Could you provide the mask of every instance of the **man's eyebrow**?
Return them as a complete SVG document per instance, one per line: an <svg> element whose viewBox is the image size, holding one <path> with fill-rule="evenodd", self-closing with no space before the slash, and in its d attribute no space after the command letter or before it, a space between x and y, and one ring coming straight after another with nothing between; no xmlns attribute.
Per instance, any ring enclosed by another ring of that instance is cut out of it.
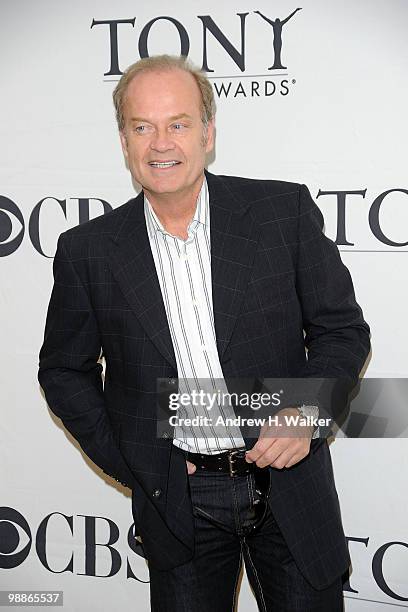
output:
<svg viewBox="0 0 408 612"><path fill-rule="evenodd" d="M193 117L186 113L182 113L168 118L169 121L172 121L185 118L188 119L192 120L194 118ZM143 122L150 123L150 120L140 117L134 117L130 118L131 123L132 122Z"/></svg>
<svg viewBox="0 0 408 612"><path fill-rule="evenodd" d="M194 118L186 113L182 113L180 114L169 118L170 121L172 121L184 118L191 119L193 119Z"/></svg>

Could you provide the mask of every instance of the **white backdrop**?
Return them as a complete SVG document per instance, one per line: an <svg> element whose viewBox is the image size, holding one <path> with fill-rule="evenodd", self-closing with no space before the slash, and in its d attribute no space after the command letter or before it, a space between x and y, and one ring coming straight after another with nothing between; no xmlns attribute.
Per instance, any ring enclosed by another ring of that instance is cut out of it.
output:
<svg viewBox="0 0 408 612"><path fill-rule="evenodd" d="M92 21L133 20L117 26L118 60L121 70L139 58L139 42L146 24L154 18L168 16L153 23L148 36L148 53L180 53L179 29L189 38L189 57L201 67L203 60L203 23L207 24L207 62L214 87L229 94L217 96L217 149L209 168L211 172L306 182L325 216L327 235L335 240L339 227L338 196L319 192L359 191L345 198L345 239L339 241L343 260L351 271L357 296L372 331L373 352L365 375L369 377L407 377L406 272L408 257L408 188L406 161L408 90L406 85L408 5L404 0L307 0L282 29L281 67L268 70L274 63L273 28L254 11L259 10L271 19L287 17L297 6L282 0L243 0L225 1L136 3L129 1L86 0L82 2L3 0L0 9L0 40L2 75L0 185L1 424L0 589L62 589L67 611L149 610L149 588L135 579L148 580L146 564L128 547L127 534L132 523L130 493L99 473L48 409L37 382L38 356L52 284L52 261L59 233L79 223L79 208L90 198L90 217L103 213L101 199L116 208L135 193L121 153L110 96L118 76L110 73L111 45L109 25ZM349 538L353 570L345 598L347 612L408 609L408 543L406 514L407 446L405 440L337 440L331 447L346 533ZM245 29L245 65L240 68L211 32L210 19L241 53L241 21ZM257 610L245 576L241 586L239 612ZM112 552L105 546L91 547L92 529L99 544L113 537ZM380 196L389 190L376 214ZM115 525L120 533L115 543Z"/></svg>

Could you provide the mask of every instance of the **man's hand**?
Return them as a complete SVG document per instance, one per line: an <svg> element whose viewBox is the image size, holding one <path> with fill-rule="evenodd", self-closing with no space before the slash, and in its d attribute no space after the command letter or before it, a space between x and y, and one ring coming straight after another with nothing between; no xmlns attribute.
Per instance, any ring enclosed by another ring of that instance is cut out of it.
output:
<svg viewBox="0 0 408 612"><path fill-rule="evenodd" d="M308 455L314 427L310 426L292 425L287 425L283 417L286 415L300 416L300 411L296 408L287 408L280 410L277 414L281 426L271 426L266 423L262 426L260 436L252 449L246 453L246 460L251 463L255 462L258 467L262 468L270 465L271 466L279 469L292 466Z"/></svg>
<svg viewBox="0 0 408 612"><path fill-rule="evenodd" d="M188 474L189 475L193 475L196 470L196 465L187 460L186 461L187 468Z"/></svg>

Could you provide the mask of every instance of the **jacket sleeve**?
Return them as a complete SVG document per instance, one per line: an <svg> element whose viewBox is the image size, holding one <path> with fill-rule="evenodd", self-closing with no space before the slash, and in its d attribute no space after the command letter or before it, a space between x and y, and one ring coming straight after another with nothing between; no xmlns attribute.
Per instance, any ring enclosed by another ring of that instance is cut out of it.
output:
<svg viewBox="0 0 408 612"><path fill-rule="evenodd" d="M296 278L298 296L301 306L307 353L307 362L300 374L301 378L321 378L317 402L322 417L324 412L336 420L347 407L347 398L349 393L357 383L360 372L370 351L370 329L363 317L362 310L356 301L351 276L346 266L342 263L337 245L323 234L324 221L322 213L313 200L306 185L301 185L299 191L299 204L297 258L297 274ZM305 397L305 403L313 404L316 397Z"/></svg>
<svg viewBox="0 0 408 612"><path fill-rule="evenodd" d="M105 405L101 373L103 368L98 362L101 352L101 341L96 319L92 307L87 289L67 251L67 231L59 236L53 267L54 283L48 308L43 344L40 351L38 378L51 411L61 419L66 428L78 442L88 457L105 472L126 486L133 486L134 477L117 447Z"/></svg>

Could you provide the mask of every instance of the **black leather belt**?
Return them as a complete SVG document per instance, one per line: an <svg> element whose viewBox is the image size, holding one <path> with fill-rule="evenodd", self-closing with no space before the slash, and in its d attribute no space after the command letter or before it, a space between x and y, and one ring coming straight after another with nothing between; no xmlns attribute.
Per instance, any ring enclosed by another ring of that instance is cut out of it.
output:
<svg viewBox="0 0 408 612"><path fill-rule="evenodd" d="M254 471L256 464L254 463L248 463L245 459L245 447L243 448L216 454L204 454L188 452L186 454L186 459L196 465L197 470L202 470L229 473L230 476L242 476Z"/></svg>

